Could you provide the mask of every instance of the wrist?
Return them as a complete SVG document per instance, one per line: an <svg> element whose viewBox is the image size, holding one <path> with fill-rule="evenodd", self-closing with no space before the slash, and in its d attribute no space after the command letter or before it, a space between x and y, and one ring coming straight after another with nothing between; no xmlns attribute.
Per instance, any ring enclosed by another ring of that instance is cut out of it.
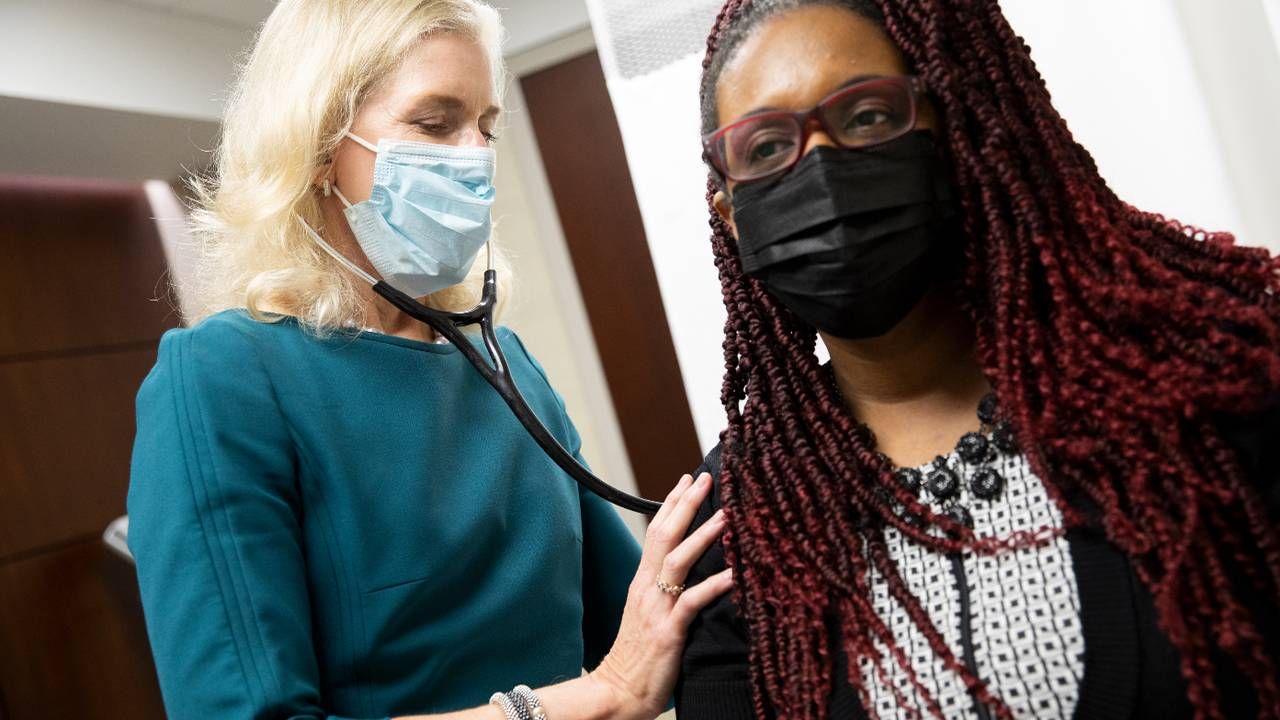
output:
<svg viewBox="0 0 1280 720"><path fill-rule="evenodd" d="M657 714L648 712L642 700L627 690L605 663L598 667L585 675L583 679L591 686L596 705L601 711L600 717L612 720L652 720Z"/></svg>

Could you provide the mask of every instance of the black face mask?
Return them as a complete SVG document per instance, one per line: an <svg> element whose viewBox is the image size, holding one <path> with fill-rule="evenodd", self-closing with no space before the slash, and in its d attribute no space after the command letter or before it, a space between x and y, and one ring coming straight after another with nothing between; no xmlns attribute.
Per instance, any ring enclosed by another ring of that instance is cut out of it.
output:
<svg viewBox="0 0 1280 720"><path fill-rule="evenodd" d="M743 272L759 279L768 291L805 322L830 335L850 339L878 337L893 329L948 272L957 274L962 255L956 203L931 131L914 131L885 145L855 150L818 146L780 179L740 185L732 195Z"/></svg>

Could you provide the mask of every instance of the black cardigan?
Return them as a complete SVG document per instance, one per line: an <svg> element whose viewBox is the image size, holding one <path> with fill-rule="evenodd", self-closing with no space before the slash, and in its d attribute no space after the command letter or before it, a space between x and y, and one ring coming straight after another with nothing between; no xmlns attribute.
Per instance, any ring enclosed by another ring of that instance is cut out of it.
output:
<svg viewBox="0 0 1280 720"><path fill-rule="evenodd" d="M1093 720L1179 720L1193 717L1175 650L1157 626L1153 599L1134 573L1127 558L1095 528L1077 528L1067 532L1080 598L1082 627L1085 640L1085 670L1075 717ZM754 720L748 665L748 630L729 593L702 610L691 626L676 692L676 708L681 720ZM1260 487L1273 519L1280 518L1280 436L1280 409L1251 418L1223 422L1221 427L1240 453L1241 462ZM1225 716L1232 719L1257 717L1257 701L1246 680L1223 657L1217 679ZM847 680L847 659L835 638L830 646L837 649L834 687L829 705L831 718L869 718ZM1280 662L1280 624L1275 599L1254 598L1274 661ZM705 522L719 507L720 446L715 447L697 472L710 472L715 480L714 490L698 512L690 531ZM697 562L685 584L695 584L726 567L722 547L717 543Z"/></svg>

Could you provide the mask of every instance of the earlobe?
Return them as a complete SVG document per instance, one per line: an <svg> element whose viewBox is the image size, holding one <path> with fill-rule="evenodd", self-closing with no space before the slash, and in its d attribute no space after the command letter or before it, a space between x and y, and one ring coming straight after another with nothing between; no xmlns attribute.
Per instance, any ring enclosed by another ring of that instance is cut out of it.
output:
<svg viewBox="0 0 1280 720"><path fill-rule="evenodd" d="M722 190L717 192L713 199L713 205L717 213L720 217L729 227L736 239L737 232L733 217L732 203L726 191Z"/></svg>
<svg viewBox="0 0 1280 720"><path fill-rule="evenodd" d="M330 155L325 155L321 160L313 176L312 181L313 188L321 193L323 197L330 197L332 192L333 184L333 177L335 168L334 163L334 158Z"/></svg>
<svg viewBox="0 0 1280 720"><path fill-rule="evenodd" d="M331 163L327 163L322 169L313 179L313 186L320 191L323 197L330 197L332 193L332 181L331 174L332 170Z"/></svg>

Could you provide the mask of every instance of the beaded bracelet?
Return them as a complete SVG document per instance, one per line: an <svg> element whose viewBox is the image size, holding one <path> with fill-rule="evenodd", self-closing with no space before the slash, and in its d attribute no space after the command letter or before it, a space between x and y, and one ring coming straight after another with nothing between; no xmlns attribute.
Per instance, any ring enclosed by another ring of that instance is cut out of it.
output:
<svg viewBox="0 0 1280 720"><path fill-rule="evenodd" d="M540 699L534 691L526 685L521 684L515 687L512 692L523 700L526 709L532 720L546 720L546 715L541 703Z"/></svg>
<svg viewBox="0 0 1280 720"><path fill-rule="evenodd" d="M517 703L517 698L513 698L514 693L509 693L495 692L489 700L489 704L498 706L504 713L506 720L532 720L522 699Z"/></svg>

